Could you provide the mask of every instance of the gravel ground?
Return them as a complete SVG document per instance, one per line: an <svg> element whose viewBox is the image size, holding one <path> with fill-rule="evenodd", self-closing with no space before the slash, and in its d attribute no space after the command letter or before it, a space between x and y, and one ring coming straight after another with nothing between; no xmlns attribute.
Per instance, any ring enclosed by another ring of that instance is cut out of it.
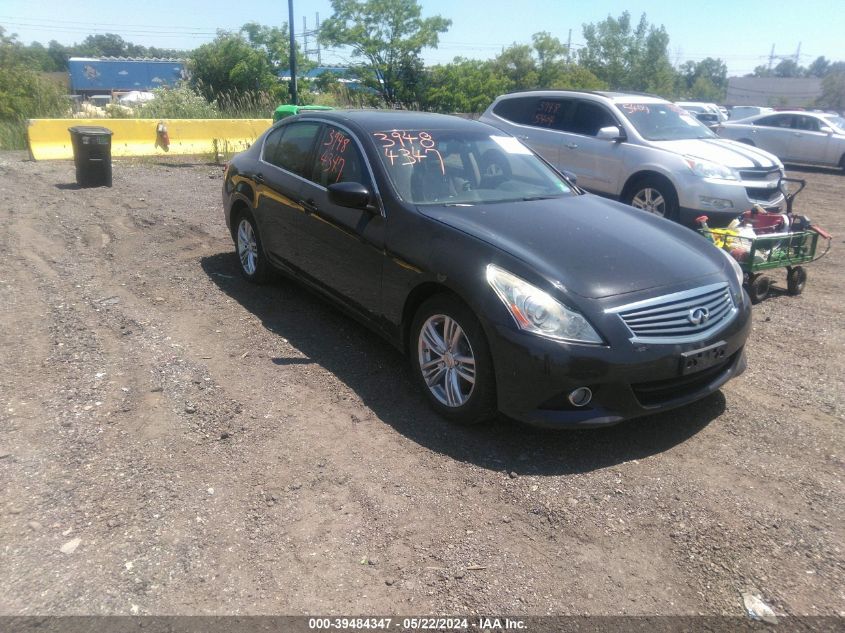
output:
<svg viewBox="0 0 845 633"><path fill-rule="evenodd" d="M810 182L796 206L838 236L828 257L811 266L804 295L776 294L755 308L747 373L693 406L601 430L550 433L503 419L483 428L455 428L432 413L411 381L403 359L386 344L297 285L283 280L260 290L240 280L220 207L221 168L215 165L153 160L115 161L113 189L77 189L72 161L32 162L17 152L0 154L0 354L0 614L322 614L430 613L743 615L743 593L758 596L778 614L845 616L845 535L843 531L843 283L845 175L827 170L790 169Z"/></svg>

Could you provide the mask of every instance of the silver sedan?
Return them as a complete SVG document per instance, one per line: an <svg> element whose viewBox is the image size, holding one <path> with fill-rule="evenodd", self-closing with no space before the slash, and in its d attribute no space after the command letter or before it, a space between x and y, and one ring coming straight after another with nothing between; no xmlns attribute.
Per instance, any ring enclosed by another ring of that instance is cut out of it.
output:
<svg viewBox="0 0 845 633"><path fill-rule="evenodd" d="M845 169L845 118L832 114L799 111L767 113L755 116L740 121L723 123L716 131L719 136L749 144L771 152L783 161L830 166L838 166Z"/></svg>

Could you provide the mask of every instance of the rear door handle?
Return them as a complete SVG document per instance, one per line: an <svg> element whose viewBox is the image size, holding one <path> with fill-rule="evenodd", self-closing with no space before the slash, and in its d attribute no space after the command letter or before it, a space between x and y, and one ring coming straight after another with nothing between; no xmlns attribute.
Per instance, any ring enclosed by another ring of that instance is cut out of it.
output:
<svg viewBox="0 0 845 633"><path fill-rule="evenodd" d="M265 183L265 179L262 173L258 173L253 176L253 179L258 183L263 184Z"/></svg>
<svg viewBox="0 0 845 633"><path fill-rule="evenodd" d="M518 135L517 138L521 140L528 140L529 137L526 135Z"/></svg>
<svg viewBox="0 0 845 633"><path fill-rule="evenodd" d="M574 143L568 143L567 142L566 147L570 149L574 149L578 148L578 144Z"/></svg>

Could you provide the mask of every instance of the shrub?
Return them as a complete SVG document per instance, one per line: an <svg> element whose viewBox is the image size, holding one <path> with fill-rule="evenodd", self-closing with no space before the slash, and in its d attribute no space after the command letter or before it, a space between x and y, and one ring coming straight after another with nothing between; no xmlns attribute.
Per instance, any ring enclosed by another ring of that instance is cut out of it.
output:
<svg viewBox="0 0 845 633"><path fill-rule="evenodd" d="M216 102L209 102L199 94L186 85L178 88L159 88L152 90L156 98L141 105L136 111L137 115L141 118L148 118L161 119L166 118L201 119L220 118L220 112Z"/></svg>

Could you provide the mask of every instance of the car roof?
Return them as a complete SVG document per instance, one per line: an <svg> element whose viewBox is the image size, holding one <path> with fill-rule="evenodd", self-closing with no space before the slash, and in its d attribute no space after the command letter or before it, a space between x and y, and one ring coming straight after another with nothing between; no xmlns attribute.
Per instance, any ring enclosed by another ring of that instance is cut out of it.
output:
<svg viewBox="0 0 845 633"><path fill-rule="evenodd" d="M596 91L578 90L539 90L537 91L522 91L500 96L498 99L506 99L520 96L553 97L559 97L567 95L589 95L603 97L610 100L615 103L626 102L655 103L669 103L666 99L653 94L633 92Z"/></svg>
<svg viewBox="0 0 845 633"><path fill-rule="evenodd" d="M456 116L432 113L401 110L334 110L330 111L313 111L303 112L296 118L313 118L340 123L351 123L368 132L399 129L417 130L429 128L434 128L439 130L458 129L480 125L487 127L486 124Z"/></svg>

